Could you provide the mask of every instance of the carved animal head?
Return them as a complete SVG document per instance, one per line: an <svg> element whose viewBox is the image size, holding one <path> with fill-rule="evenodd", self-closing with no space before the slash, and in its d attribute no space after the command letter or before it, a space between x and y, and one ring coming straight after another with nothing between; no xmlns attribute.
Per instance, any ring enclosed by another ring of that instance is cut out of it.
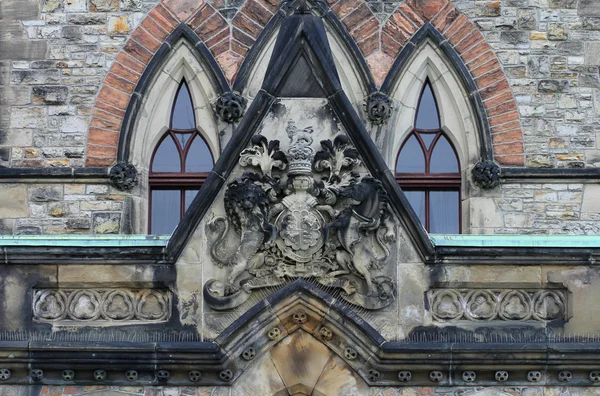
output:
<svg viewBox="0 0 600 396"><path fill-rule="evenodd" d="M244 177L236 179L230 183L224 197L226 212L236 231L240 232L243 226L245 226L252 215L259 216L263 220L267 218L269 200L266 192L249 177Z"/></svg>

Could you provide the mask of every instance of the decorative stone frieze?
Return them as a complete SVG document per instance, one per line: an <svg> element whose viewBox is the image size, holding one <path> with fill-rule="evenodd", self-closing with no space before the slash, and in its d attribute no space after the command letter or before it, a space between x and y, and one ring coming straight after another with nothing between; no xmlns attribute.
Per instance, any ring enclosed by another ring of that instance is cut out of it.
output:
<svg viewBox="0 0 600 396"><path fill-rule="evenodd" d="M433 289L428 292L428 296L434 320L441 322L465 320L472 321L535 321L542 322L560 320L567 320L567 291L559 289L535 290L503 289L449 289Z"/></svg>
<svg viewBox="0 0 600 396"><path fill-rule="evenodd" d="M385 94L380 92L375 92L368 96L364 104L365 110L370 122L376 125L380 125L386 123L389 119L391 115L393 107L393 103L391 99Z"/></svg>
<svg viewBox="0 0 600 396"><path fill-rule="evenodd" d="M104 323L117 322L121 323L158 322L165 322L171 317L172 305L171 291L159 289L145 289L141 290L131 289L35 289L33 303L33 317L35 321L45 322L62 323L66 324L79 322L84 323Z"/></svg>
<svg viewBox="0 0 600 396"><path fill-rule="evenodd" d="M138 184L137 171L134 165L124 162L120 162L111 168L109 177L111 185L121 191L130 191Z"/></svg>
<svg viewBox="0 0 600 396"><path fill-rule="evenodd" d="M223 122L232 123L236 123L243 117L247 102L245 98L238 94L230 92L227 92L220 97L217 101L215 105L215 110L219 117Z"/></svg>

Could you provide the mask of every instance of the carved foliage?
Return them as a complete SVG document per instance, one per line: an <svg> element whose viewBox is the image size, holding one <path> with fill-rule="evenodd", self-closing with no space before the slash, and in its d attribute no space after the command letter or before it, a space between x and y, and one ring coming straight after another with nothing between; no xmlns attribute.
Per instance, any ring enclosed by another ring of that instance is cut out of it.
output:
<svg viewBox="0 0 600 396"><path fill-rule="evenodd" d="M369 119L373 124L378 125L383 124L388 121L391 115L393 107L393 103L391 99L386 95L380 92L375 92L368 96L364 104L367 115Z"/></svg>
<svg viewBox="0 0 600 396"><path fill-rule="evenodd" d="M481 289L432 289L428 293L432 314L435 320L440 321L465 320L476 321L490 321L494 320L507 321L524 321L528 320L543 321L566 320L567 316L566 306L567 293L563 290L554 289L550 290L523 290L505 289L501 290L495 289L491 290Z"/></svg>
<svg viewBox="0 0 600 396"><path fill-rule="evenodd" d="M478 162L472 170L472 179L474 183L478 186L483 189L492 189L496 187L500 184L500 167L496 163L491 161L485 162Z"/></svg>
<svg viewBox="0 0 600 396"><path fill-rule="evenodd" d="M215 105L215 109L220 118L223 122L232 123L236 123L243 117L247 102L245 98L238 94L230 92L227 92L220 97L217 101Z"/></svg>
<svg viewBox="0 0 600 396"><path fill-rule="evenodd" d="M35 321L52 322L105 322L109 321L126 322L160 322L168 320L171 314L171 293L167 290L152 289L144 290L122 289L38 289L34 291L33 308L33 317Z"/></svg>
<svg viewBox="0 0 600 396"><path fill-rule="evenodd" d="M251 140L251 146L242 151L239 162L241 166L250 167L259 167L262 173L266 176L270 177L273 169L285 170L287 165L287 159L284 153L279 150L279 141L277 140L268 141L263 135L254 135Z"/></svg>
<svg viewBox="0 0 600 396"><path fill-rule="evenodd" d="M110 184L121 191L129 191L133 189L138 183L137 172L136 168L132 164L124 162L120 162L111 168L109 177L110 181Z"/></svg>

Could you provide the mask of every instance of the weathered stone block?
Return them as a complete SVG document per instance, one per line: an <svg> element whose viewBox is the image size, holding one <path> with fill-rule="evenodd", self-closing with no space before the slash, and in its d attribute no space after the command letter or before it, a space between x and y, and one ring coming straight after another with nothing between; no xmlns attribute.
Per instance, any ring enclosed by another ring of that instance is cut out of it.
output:
<svg viewBox="0 0 600 396"><path fill-rule="evenodd" d="M548 155L531 155L533 156L528 156L526 160L526 165L530 167L543 168L549 168L554 167L554 162L552 156Z"/></svg>
<svg viewBox="0 0 600 396"><path fill-rule="evenodd" d="M535 9L518 9L518 23L519 29L524 30L537 30L537 14Z"/></svg>
<svg viewBox="0 0 600 396"><path fill-rule="evenodd" d="M95 213L93 216L93 230L95 234L116 234L120 232L120 227L121 215L117 213Z"/></svg>
<svg viewBox="0 0 600 396"><path fill-rule="evenodd" d="M106 14L100 13L94 14L71 14L67 17L70 24L81 25L101 25L106 23L107 18Z"/></svg>
<svg viewBox="0 0 600 396"><path fill-rule="evenodd" d="M132 28L132 24L130 19L125 15L121 16L110 16L107 23L108 33L110 35L118 35L129 34Z"/></svg>
<svg viewBox="0 0 600 396"><path fill-rule="evenodd" d="M49 104L56 105L65 104L67 100L68 94L68 87L62 86L37 86L32 88L33 100L33 104Z"/></svg>
<svg viewBox="0 0 600 396"><path fill-rule="evenodd" d="M67 40L72 41L78 41L82 40L83 36L83 34L80 27L78 26L66 26L62 28L62 37Z"/></svg>
<svg viewBox="0 0 600 396"><path fill-rule="evenodd" d="M142 0L121 0L120 5L121 11L138 11L142 9Z"/></svg>
<svg viewBox="0 0 600 396"><path fill-rule="evenodd" d="M541 80L538 84L538 91L542 93L558 93L562 92L564 93L568 93L570 88L569 81L563 80L564 81L554 80Z"/></svg>
<svg viewBox="0 0 600 396"><path fill-rule="evenodd" d="M42 69L40 70L14 70L11 74L11 84L54 84L59 83L60 79L58 69Z"/></svg>
<svg viewBox="0 0 600 396"><path fill-rule="evenodd" d="M568 35L569 30L568 28L568 24L564 23L549 23L548 26L548 32L547 30L549 40L568 40Z"/></svg>
<svg viewBox="0 0 600 396"><path fill-rule="evenodd" d="M87 4L87 0L63 0L63 2L64 10L68 12L84 12L88 11Z"/></svg>
<svg viewBox="0 0 600 396"><path fill-rule="evenodd" d="M90 3L90 8L92 12L117 11L119 10L119 0L91 0Z"/></svg>
<svg viewBox="0 0 600 396"><path fill-rule="evenodd" d="M27 202L27 197L25 185L15 184L4 184L0 186L0 218L10 218L27 217L29 214Z"/></svg>
<svg viewBox="0 0 600 396"><path fill-rule="evenodd" d="M31 186L29 190L29 200L32 202L39 202L60 201L63 195L62 186L38 186L40 187Z"/></svg>
<svg viewBox="0 0 600 396"><path fill-rule="evenodd" d="M549 4L551 8L575 8L577 4L577 0L549 0Z"/></svg>
<svg viewBox="0 0 600 396"><path fill-rule="evenodd" d="M579 0L578 13L581 16L585 16L600 17L600 3L596 0Z"/></svg>
<svg viewBox="0 0 600 396"><path fill-rule="evenodd" d="M529 33L524 31L502 31L500 37L501 43L508 44L524 44L529 42Z"/></svg>
<svg viewBox="0 0 600 396"><path fill-rule="evenodd" d="M91 222L89 217L84 217L80 218L72 218L67 220L66 225L67 229L70 230L89 230L91 227Z"/></svg>
<svg viewBox="0 0 600 396"><path fill-rule="evenodd" d="M60 8L61 2L60 0L42 0L42 12L53 12Z"/></svg>
<svg viewBox="0 0 600 396"><path fill-rule="evenodd" d="M46 109L43 107L13 107L11 111L10 128L44 128L47 126L46 113Z"/></svg>

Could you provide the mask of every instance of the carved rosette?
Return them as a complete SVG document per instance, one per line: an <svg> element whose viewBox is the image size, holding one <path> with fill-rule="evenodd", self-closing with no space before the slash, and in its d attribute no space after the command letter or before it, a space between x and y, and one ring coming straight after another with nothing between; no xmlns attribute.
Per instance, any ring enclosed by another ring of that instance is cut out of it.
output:
<svg viewBox="0 0 600 396"><path fill-rule="evenodd" d="M379 125L383 124L387 122L391 116L392 111L393 107L393 102L387 95L380 92L375 92L368 96L364 104L365 110L369 119L369 121L375 125Z"/></svg>
<svg viewBox="0 0 600 396"><path fill-rule="evenodd" d="M437 321L443 322L460 320L477 321L526 321L530 320L544 322L559 320L567 320L567 292L559 289L543 290L495 289L432 289L428 293L433 318Z"/></svg>
<svg viewBox="0 0 600 396"><path fill-rule="evenodd" d="M34 291L33 308L33 317L35 321L68 323L83 322L101 323L110 322L163 322L169 319L171 312L171 295L169 291L156 289L148 290L120 289L38 289Z"/></svg>
<svg viewBox="0 0 600 396"><path fill-rule="evenodd" d="M500 184L500 167L494 162L490 161L478 162L472 170L472 179L475 184L479 187L483 189L492 189L496 187Z"/></svg>
<svg viewBox="0 0 600 396"><path fill-rule="evenodd" d="M137 173L135 166L129 163L125 162L120 162L111 168L109 176L110 184L114 187L121 191L130 191L136 186L138 182Z"/></svg>
<svg viewBox="0 0 600 396"><path fill-rule="evenodd" d="M238 94L230 92L227 92L220 97L217 101L215 105L215 109L219 117L223 122L232 123L236 123L243 117L245 110L247 102L245 98Z"/></svg>
<svg viewBox="0 0 600 396"><path fill-rule="evenodd" d="M211 256L215 265L228 270L225 279L211 279L204 286L204 298L208 305L217 310L225 310L237 307L248 299L254 289L283 285L297 278L310 279L328 287L342 289L341 296L348 302L371 310L383 308L395 300L396 284L391 278L376 273L385 266L390 255L389 245L395 242L395 225L389 212L387 195L380 181L369 176L360 177L358 168L361 164L358 153L345 134L320 142L321 150L316 153L312 127L299 128L290 121L286 130L290 141L286 150L280 150L280 141L269 141L262 135L253 136L249 146L240 154L239 165L253 170L230 182L224 196L225 217L217 217L207 226ZM230 236L230 228L236 232Z"/></svg>

